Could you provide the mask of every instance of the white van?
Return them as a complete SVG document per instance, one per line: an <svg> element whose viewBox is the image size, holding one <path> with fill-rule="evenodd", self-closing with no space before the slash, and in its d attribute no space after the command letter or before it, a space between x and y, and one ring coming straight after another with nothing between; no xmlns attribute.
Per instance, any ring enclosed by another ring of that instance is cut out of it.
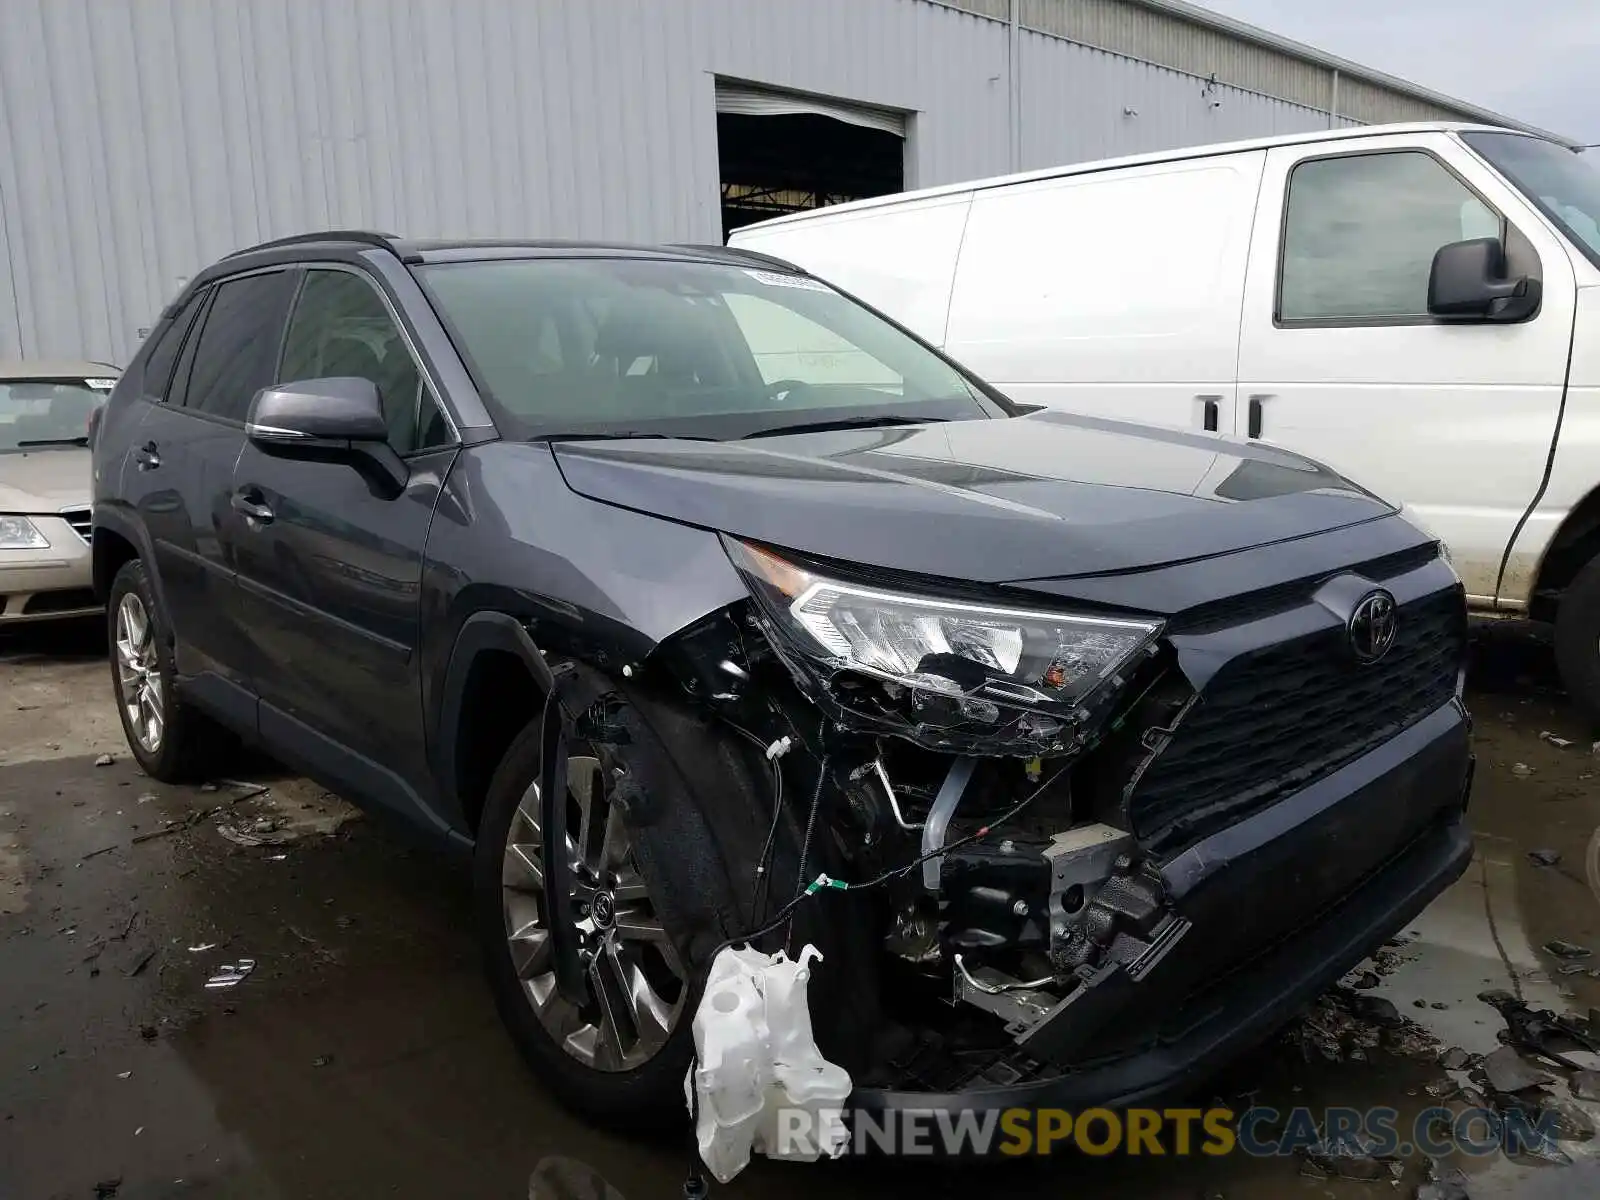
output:
<svg viewBox="0 0 1600 1200"><path fill-rule="evenodd" d="M936 344L1020 402L1228 436L1267 439L1322 461L1410 511L1447 544L1476 609L1554 621L1559 665L1574 697L1600 719L1600 174L1586 158L1548 140L1488 127L1434 124L1366 127L1091 163L869 200L783 217L735 232L731 245L791 261L861 297Z"/></svg>

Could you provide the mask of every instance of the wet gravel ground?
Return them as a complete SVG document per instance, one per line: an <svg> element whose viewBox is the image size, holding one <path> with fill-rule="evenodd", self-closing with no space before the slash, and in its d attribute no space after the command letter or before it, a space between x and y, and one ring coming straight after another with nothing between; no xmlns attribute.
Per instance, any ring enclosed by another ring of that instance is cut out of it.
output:
<svg viewBox="0 0 1600 1200"><path fill-rule="evenodd" d="M662 1200L682 1194L684 1149L598 1133L555 1107L514 1056L479 978L463 869L265 762L240 762L236 780L205 789L160 786L137 772L121 743L97 631L80 627L0 637L0 1197L498 1197L602 1195L529 1181L590 1168L628 1200ZM1479 853L1471 871L1347 994L1384 997L1419 1027L1387 1038L1345 1018L1345 1003L1320 1005L1300 1032L1238 1062L1208 1090L1228 1104L1392 1106L1409 1113L1432 1104L1441 1048L1490 1052L1505 1022L1476 993L1501 986L1540 1006L1582 1014L1600 1003L1600 981L1539 948L1555 938L1600 950L1600 898L1585 865L1600 823L1600 756L1557 688L1547 644L1531 629L1496 625L1475 638L1471 693L1479 766L1471 812ZM1305 1177L1297 1160L1084 1158L973 1168L851 1162L812 1167L757 1163L724 1192L730 1195L863 1197L909 1190L928 1197L976 1195L1262 1199L1414 1195L1428 1164L1414 1157L1396 1184ZM1600 1175L1585 1143L1567 1145L1576 1164L1558 1167L1496 1158L1461 1162L1472 1198L1600 1196ZM207 979L248 959L255 967L235 987L207 989ZM1560 861L1537 866L1529 851L1552 851Z"/></svg>

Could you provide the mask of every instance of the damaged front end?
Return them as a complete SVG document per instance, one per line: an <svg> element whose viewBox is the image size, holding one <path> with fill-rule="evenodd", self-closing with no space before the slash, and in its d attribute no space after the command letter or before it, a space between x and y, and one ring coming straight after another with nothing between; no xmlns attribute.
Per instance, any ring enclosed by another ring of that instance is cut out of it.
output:
<svg viewBox="0 0 1600 1200"><path fill-rule="evenodd" d="M756 862L736 865L761 901L745 917L755 931L822 871L850 898L829 901L858 948L844 957L860 992L838 1013L818 1012L819 1039L863 1084L947 1087L943 1070L928 1064L1015 1050L1064 1063L1079 1055L1120 1001L1184 935L1188 927L1115 806L1075 788L1072 767L1143 708L1173 667L1160 648L1161 622L1112 615L1050 612L976 600L928 597L843 578L731 539L728 553L751 587L752 603L709 618L664 646L658 660L696 700L769 752L774 774L773 825ZM858 954L865 925L874 961ZM838 1029L864 1020L875 1029Z"/></svg>
<svg viewBox="0 0 1600 1200"><path fill-rule="evenodd" d="M757 604L756 621L804 694L843 730L896 736L928 749L970 755L1025 757L1075 754L1092 741L1131 673L1152 653L1161 629L1160 622L1044 612L1000 605L913 595L830 577L753 545L725 538L730 556L749 584Z"/></svg>
<svg viewBox="0 0 1600 1200"><path fill-rule="evenodd" d="M648 667L686 755L704 763L754 759L741 773L708 766L695 791L738 899L700 939L705 951L745 940L764 950L817 944L827 962L811 993L818 1045L855 1080L854 1108L1090 1102L1154 1094L1284 1020L1460 875L1471 849L1460 821L1471 771L1465 718L1456 690L1465 634L1459 584L1436 555L1393 556L1204 623L1012 605L976 588L925 586L725 541L752 598L711 615L658 646ZM1394 650L1376 667L1353 660L1334 584L1358 597L1381 585L1394 594L1402 625Z"/></svg>

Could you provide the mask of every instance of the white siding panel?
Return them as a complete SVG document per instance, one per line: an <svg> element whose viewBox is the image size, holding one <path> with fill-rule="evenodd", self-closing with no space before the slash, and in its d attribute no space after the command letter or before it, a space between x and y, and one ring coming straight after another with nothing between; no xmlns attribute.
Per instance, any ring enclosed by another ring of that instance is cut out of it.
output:
<svg viewBox="0 0 1600 1200"><path fill-rule="evenodd" d="M605 237L634 240L719 240L714 76L863 102L909 113L908 185L943 182L1006 170L1006 30L990 21L918 0L215 0L6 0L0 7L0 191L9 282L0 305L0 349L13 354L129 357L144 327L184 279L225 252L271 237L317 228L374 227L409 235Z"/></svg>
<svg viewBox="0 0 1600 1200"><path fill-rule="evenodd" d="M1190 75L1117 56L1026 30L1021 36L1023 94L1022 131L1024 170L1192 145L1328 129L1328 114L1220 84L1207 91L1202 81Z"/></svg>
<svg viewBox="0 0 1600 1200"><path fill-rule="evenodd" d="M0 0L0 341L0 353L123 360L180 282L224 253L267 238L319 228L373 227L402 234L717 241L720 235L715 78L796 90L907 113L906 185L921 187L1010 171L1008 26L1001 22L925 0ZM1023 167L1199 142L1327 126L1327 117L1310 109L1222 86L1220 108L1208 109L1195 77L1030 31L1019 37ZM1008 12L1007 0L973 0L986 13ZM1357 116L1370 98L1352 89Z"/></svg>
<svg viewBox="0 0 1600 1200"><path fill-rule="evenodd" d="M1037 30L1207 78L1214 73L1221 82L1314 107L1326 103L1331 78L1324 68L1261 46L1246 43L1219 30L1123 0L1022 0L1021 17L1024 24Z"/></svg>
<svg viewBox="0 0 1600 1200"><path fill-rule="evenodd" d="M1343 76L1340 81L1339 96L1339 111L1364 123L1378 123L1402 121L1460 120L1458 114L1422 99L1398 94L1362 80Z"/></svg>

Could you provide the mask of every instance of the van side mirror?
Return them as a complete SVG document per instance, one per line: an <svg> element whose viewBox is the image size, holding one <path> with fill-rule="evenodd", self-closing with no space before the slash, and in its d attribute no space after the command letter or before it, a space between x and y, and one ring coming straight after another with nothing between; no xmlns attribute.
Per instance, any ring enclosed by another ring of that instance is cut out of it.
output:
<svg viewBox="0 0 1600 1200"><path fill-rule="evenodd" d="M1491 322L1517 322L1533 317L1540 305L1542 286L1538 279L1525 276L1507 278L1504 246L1498 238L1478 238L1447 244L1436 251L1429 276L1428 311L1433 316Z"/></svg>
<svg viewBox="0 0 1600 1200"><path fill-rule="evenodd" d="M252 400L246 425L246 438L261 451L275 457L349 464L362 474L376 494L393 498L405 488L410 471L388 443L388 429L378 388L368 379L356 377L329 377L283 383L260 390Z"/></svg>

